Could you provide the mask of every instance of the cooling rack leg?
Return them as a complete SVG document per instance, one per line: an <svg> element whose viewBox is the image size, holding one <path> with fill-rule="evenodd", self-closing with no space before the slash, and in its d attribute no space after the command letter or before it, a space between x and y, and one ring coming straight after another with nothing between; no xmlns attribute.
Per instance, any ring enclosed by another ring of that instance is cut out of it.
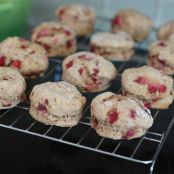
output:
<svg viewBox="0 0 174 174"><path fill-rule="evenodd" d="M151 165L150 169L150 173L148 174L153 174L154 166L156 162L157 161L153 161L153 163Z"/></svg>

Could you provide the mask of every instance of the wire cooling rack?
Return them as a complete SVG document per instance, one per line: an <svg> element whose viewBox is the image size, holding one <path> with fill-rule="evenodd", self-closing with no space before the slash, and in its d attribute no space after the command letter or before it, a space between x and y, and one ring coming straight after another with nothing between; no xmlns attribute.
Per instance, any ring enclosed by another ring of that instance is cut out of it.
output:
<svg viewBox="0 0 174 174"><path fill-rule="evenodd" d="M128 160L134 162L144 164L144 165L149 164L150 166L150 173L152 174L157 157L170 131L174 122L173 111L174 111L174 107L170 107L169 109L160 111L158 110L152 110L152 114L154 118L154 124L151 129L147 131L145 135L139 138L127 141L125 140L113 140L101 137L97 135L90 125L90 103L95 96L99 94L99 93L84 93L87 99L87 103L85 108L83 112L83 117L77 126L70 128L63 128L54 126L50 126L42 124L36 121L29 115L28 111L29 105L29 101L24 102L26 103L21 103L15 107L7 110L0 110L0 126L6 128L25 133L41 137L47 139L93 151L103 154ZM136 45L136 49L135 54L131 60L127 62L114 62L114 64L117 68L118 74L116 78L113 82L111 86L107 91L111 91L116 93L120 93L121 89L121 73L127 68L134 67L138 67L146 63L145 61L147 53L146 49L150 41L149 39L145 41ZM49 81L59 81L61 76L62 69L61 68L62 59L50 59L50 64L48 69L44 76L36 79L27 79L27 96L29 95L31 90L34 85L42 83ZM89 36L84 38L78 38L78 50L89 50ZM109 24L108 19L99 19L96 26L105 31L108 31Z"/></svg>

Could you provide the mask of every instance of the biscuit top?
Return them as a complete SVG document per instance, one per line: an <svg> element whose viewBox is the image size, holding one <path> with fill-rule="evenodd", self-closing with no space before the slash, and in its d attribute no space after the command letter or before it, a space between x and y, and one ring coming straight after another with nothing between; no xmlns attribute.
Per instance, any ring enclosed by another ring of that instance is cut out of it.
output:
<svg viewBox="0 0 174 174"><path fill-rule="evenodd" d="M19 97L24 94L22 93L25 91L26 85L25 80L21 74L17 71L11 68L7 67L0 67L0 98L4 98L4 100L6 96L8 100L17 97Z"/></svg>
<svg viewBox="0 0 174 174"><path fill-rule="evenodd" d="M96 15L94 9L92 7L88 6L81 5L77 4L72 4L74 5L64 5L59 7L56 11L56 15L61 19L68 18L72 18L73 20L82 21L82 22L84 21L88 21L90 19L91 21L91 19L95 20Z"/></svg>
<svg viewBox="0 0 174 174"><path fill-rule="evenodd" d="M97 46L106 47L129 47L127 48L132 47L134 46L134 41L132 39L127 33L123 32L112 33L104 32L101 32L94 34L91 39L91 44L93 44Z"/></svg>
<svg viewBox="0 0 174 174"><path fill-rule="evenodd" d="M149 110L145 109L140 101L130 98L125 96L117 95L111 92L105 92L101 94L94 98L91 104L91 112L96 119L101 123L111 125L112 127L116 126L121 128L122 127L132 127L137 126L143 128L148 128L152 125L153 121L153 119L151 115Z"/></svg>
<svg viewBox="0 0 174 174"><path fill-rule="evenodd" d="M161 98L164 96L169 95L170 97L170 93L173 93L173 79L169 76L162 74L160 71L153 68L149 66L141 66L143 67L135 68L130 68L125 70L122 75L122 87L131 94L133 94L141 98L141 96L147 100L151 100L153 101L155 99Z"/></svg>
<svg viewBox="0 0 174 174"><path fill-rule="evenodd" d="M63 64L63 72L67 75L65 76L69 75L76 79L76 83L78 84L82 84L84 83L84 79L89 75L95 76L96 75L100 78L106 78L109 80L111 80L115 78L116 74L116 69L113 64L109 61L105 59L101 56L90 52L83 51L71 55L64 59Z"/></svg>
<svg viewBox="0 0 174 174"><path fill-rule="evenodd" d="M165 64L170 66L174 66L174 42L172 41L156 41L152 43L149 48L149 54L151 57L152 59L152 56L158 56L158 59L165 62Z"/></svg>
<svg viewBox="0 0 174 174"><path fill-rule="evenodd" d="M62 81L58 82L48 82L34 86L34 87L30 95L31 105L32 105L36 106L39 103L48 105L47 109L50 114L58 116L64 116L71 113L73 116L73 114L77 114L77 112L81 112L86 101L85 97L82 96L80 92L76 89L76 87L66 82Z"/></svg>
<svg viewBox="0 0 174 174"><path fill-rule="evenodd" d="M67 40L73 38L71 39L75 39L75 34L73 30L66 26L62 24L55 22L44 22L33 29L32 40L35 42L43 42L54 48L55 47L57 47L57 45L64 45Z"/></svg>
<svg viewBox="0 0 174 174"><path fill-rule="evenodd" d="M23 74L32 73L32 71L37 71L37 72L45 70L48 66L48 58L47 58L45 49L39 45L31 42L22 38L16 37L9 37L0 43L0 55L5 57L6 66L12 66L12 67L17 69L18 70ZM15 64L13 64L13 62L18 62ZM15 66L18 65L20 66Z"/></svg>
<svg viewBox="0 0 174 174"><path fill-rule="evenodd" d="M115 15L119 15L122 16L125 21L137 22L136 23L137 25L140 21L144 23L145 25L152 26L153 22L152 22L151 18L145 15L139 11L134 9L122 9L124 10L119 10L117 14Z"/></svg>

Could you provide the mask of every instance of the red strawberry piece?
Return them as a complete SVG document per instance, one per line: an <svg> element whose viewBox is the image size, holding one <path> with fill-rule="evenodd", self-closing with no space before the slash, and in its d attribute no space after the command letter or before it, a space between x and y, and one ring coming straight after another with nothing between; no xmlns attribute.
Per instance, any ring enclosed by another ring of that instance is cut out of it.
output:
<svg viewBox="0 0 174 174"><path fill-rule="evenodd" d="M79 68L78 73L79 71L80 76L82 74L84 69L83 68Z"/></svg>
<svg viewBox="0 0 174 174"><path fill-rule="evenodd" d="M158 45L162 47L165 47L167 45L163 42L159 42Z"/></svg>
<svg viewBox="0 0 174 174"><path fill-rule="evenodd" d="M44 103L45 103L47 106L49 102L48 99L45 99Z"/></svg>
<svg viewBox="0 0 174 174"><path fill-rule="evenodd" d="M133 81L135 82L143 85L148 84L148 81L146 77L140 76L138 78Z"/></svg>
<svg viewBox="0 0 174 174"><path fill-rule="evenodd" d="M164 85L158 85L158 91L162 93L166 91L167 87Z"/></svg>
<svg viewBox="0 0 174 174"><path fill-rule="evenodd" d="M93 71L95 72L92 74L96 76L99 72L99 69L98 68L94 68Z"/></svg>
<svg viewBox="0 0 174 174"><path fill-rule="evenodd" d="M132 109L130 111L130 117L134 119L136 116L136 111Z"/></svg>
<svg viewBox="0 0 174 174"><path fill-rule="evenodd" d="M11 66L19 69L21 66L21 62L18 60L14 60L11 62Z"/></svg>
<svg viewBox="0 0 174 174"><path fill-rule="evenodd" d="M48 52L50 48L51 47L46 44L41 44L47 52Z"/></svg>
<svg viewBox="0 0 174 174"><path fill-rule="evenodd" d="M95 46L91 46L90 50L91 52L95 52L96 51L96 47Z"/></svg>
<svg viewBox="0 0 174 174"><path fill-rule="evenodd" d="M119 26L121 25L123 21L122 20L121 16L118 15L116 16L115 17L112 21L112 26L116 25Z"/></svg>
<svg viewBox="0 0 174 174"><path fill-rule="evenodd" d="M5 64L5 58L7 57L3 56L0 56L0 66L4 66Z"/></svg>
<svg viewBox="0 0 174 174"><path fill-rule="evenodd" d="M151 93L155 93L159 90L158 89L157 85L155 85L151 84L153 85L149 84L148 87L149 92Z"/></svg>
<svg viewBox="0 0 174 174"><path fill-rule="evenodd" d="M61 16L64 14L65 10L66 9L60 9L59 14Z"/></svg>
<svg viewBox="0 0 174 174"><path fill-rule="evenodd" d="M69 49L71 48L73 44L73 40L68 40L66 43L66 48Z"/></svg>
<svg viewBox="0 0 174 174"><path fill-rule="evenodd" d="M47 113L47 110L46 106L40 103L39 103L37 107L37 109L38 111L43 113Z"/></svg>
<svg viewBox="0 0 174 174"><path fill-rule="evenodd" d="M37 36L37 38L48 36L50 35L51 29L46 28L41 30L40 31Z"/></svg>
<svg viewBox="0 0 174 174"><path fill-rule="evenodd" d="M99 69L98 68L94 68L93 70L93 74L91 74L91 76L92 80L96 82L97 80L97 74L99 73Z"/></svg>
<svg viewBox="0 0 174 174"><path fill-rule="evenodd" d="M83 54L81 55L79 55L78 58L82 60L86 60L89 61L93 59L93 57Z"/></svg>
<svg viewBox="0 0 174 174"><path fill-rule="evenodd" d="M65 30L64 32L66 36L70 36L71 35L71 31Z"/></svg>
<svg viewBox="0 0 174 174"><path fill-rule="evenodd" d="M28 47L27 45L22 44L20 48L25 49L29 48Z"/></svg>
<svg viewBox="0 0 174 174"><path fill-rule="evenodd" d="M128 129L126 136L129 137L133 137L135 135L135 131L131 129L129 131Z"/></svg>
<svg viewBox="0 0 174 174"><path fill-rule="evenodd" d="M163 65L166 65L165 61L160 59L158 59L158 61L161 65L165 66Z"/></svg>
<svg viewBox="0 0 174 174"><path fill-rule="evenodd" d="M153 99L152 102L154 102L154 103L158 101L160 98L155 98L157 99Z"/></svg>
<svg viewBox="0 0 174 174"><path fill-rule="evenodd" d="M110 110L107 114L109 123L112 124L118 120L118 115L119 115L116 109L114 109Z"/></svg>
<svg viewBox="0 0 174 174"><path fill-rule="evenodd" d="M152 108L151 107L151 104L149 103L144 103L144 107L148 109Z"/></svg>
<svg viewBox="0 0 174 174"><path fill-rule="evenodd" d="M92 124L92 128L96 128L98 124L98 120L95 118L93 118Z"/></svg>
<svg viewBox="0 0 174 174"><path fill-rule="evenodd" d="M126 134L122 136L122 139L126 139L127 140L135 135L135 131L131 129L129 130L128 130Z"/></svg>
<svg viewBox="0 0 174 174"><path fill-rule="evenodd" d="M162 93L166 91L166 89L167 89L165 85L155 84L149 84L148 87L148 89L150 93L154 93L157 92L157 91Z"/></svg>
<svg viewBox="0 0 174 174"><path fill-rule="evenodd" d="M69 62L65 65L67 69L72 67L74 62L73 61L72 59L70 62Z"/></svg>

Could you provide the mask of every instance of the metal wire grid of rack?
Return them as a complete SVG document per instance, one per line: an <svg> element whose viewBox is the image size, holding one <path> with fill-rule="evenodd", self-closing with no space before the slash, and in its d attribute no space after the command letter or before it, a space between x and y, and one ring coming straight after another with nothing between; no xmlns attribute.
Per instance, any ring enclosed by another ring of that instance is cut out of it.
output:
<svg viewBox="0 0 174 174"><path fill-rule="evenodd" d="M144 164L150 164L150 173L152 173L154 168L155 163L158 155L172 127L174 120L173 114L167 114L164 112L171 113L174 111L174 108L170 108L166 111L152 110L152 114L154 118L154 124L152 128L143 136L139 138L129 141L123 140L112 140L98 136L92 128L91 130L90 121L90 103L93 98L100 93L91 93L89 94L84 94L87 98L87 102L86 107L83 113L83 117L77 126L69 128L63 128L52 126L44 125L36 121L29 115L28 111L29 105L29 101L24 102L26 103L21 103L15 107L7 110L0 111L0 126L6 128L25 133L41 137L47 139L93 151L107 155L120 158L134 162ZM146 51L142 47L143 44L147 45L150 41L148 39L147 41L137 45L136 54L130 61L126 62L116 62L114 63L118 70L118 74L115 80L111 86L107 91L112 91L116 93L120 93L121 89L120 81L123 70L129 67L136 67L140 66L144 64L146 55ZM44 77L42 77L35 79L31 79L27 80L28 87L27 92L27 96L31 90L34 85L48 81L59 81L61 73L61 60L55 59L50 59L50 63L49 68ZM89 38L79 38L79 50L89 50L88 46ZM163 122L163 114L168 121L165 125L159 127L159 122ZM108 20L99 19L100 25L104 23L108 22Z"/></svg>

